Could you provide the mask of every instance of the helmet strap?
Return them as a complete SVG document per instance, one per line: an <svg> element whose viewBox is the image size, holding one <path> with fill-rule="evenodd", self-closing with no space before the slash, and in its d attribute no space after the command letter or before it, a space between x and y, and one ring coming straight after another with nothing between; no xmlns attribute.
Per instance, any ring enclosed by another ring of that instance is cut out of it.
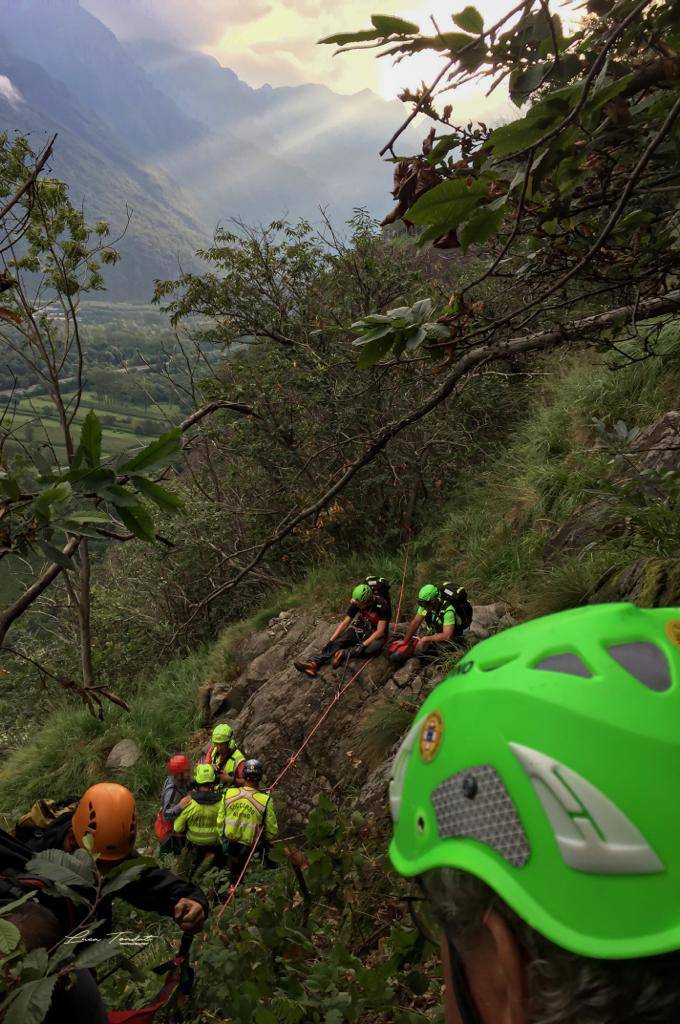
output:
<svg viewBox="0 0 680 1024"><path fill-rule="evenodd" d="M455 1000L462 1024L482 1024L480 1016L472 994L462 958L459 952L447 936L445 941L448 948L448 957L453 990L452 994Z"/></svg>

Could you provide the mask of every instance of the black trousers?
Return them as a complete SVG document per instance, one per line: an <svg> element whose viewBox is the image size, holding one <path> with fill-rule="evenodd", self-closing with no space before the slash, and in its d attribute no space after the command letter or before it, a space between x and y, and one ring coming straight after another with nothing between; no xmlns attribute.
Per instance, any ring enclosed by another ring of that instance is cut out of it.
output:
<svg viewBox="0 0 680 1024"><path fill-rule="evenodd" d="M338 639L326 645L320 654L313 659L319 665L323 665L329 662L337 651L344 650L354 647L362 643L365 638L365 634L361 634L350 626ZM379 654L385 644L387 637L387 630L383 635L365 647L360 655L350 655L350 657L358 657L369 658Z"/></svg>
<svg viewBox="0 0 680 1024"><path fill-rule="evenodd" d="M225 845L226 858L230 873L230 880L232 884L236 884L245 866L251 851L251 846L229 840ZM271 860L268 855L270 848L269 842L263 839L258 844L256 851L251 860L251 864L260 863L267 869L277 868L278 864Z"/></svg>

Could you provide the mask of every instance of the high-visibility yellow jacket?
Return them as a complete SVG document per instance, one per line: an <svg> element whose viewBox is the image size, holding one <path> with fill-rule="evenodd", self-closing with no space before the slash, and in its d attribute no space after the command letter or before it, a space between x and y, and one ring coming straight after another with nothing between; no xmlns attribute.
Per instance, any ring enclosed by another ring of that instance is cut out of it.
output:
<svg viewBox="0 0 680 1024"><path fill-rule="evenodd" d="M186 833L188 842L201 846L219 846L221 841L217 821L221 806L219 792L198 792L194 798L181 812L174 822L173 828L175 833Z"/></svg>
<svg viewBox="0 0 680 1024"><path fill-rule="evenodd" d="M230 754L224 756L220 754L215 744L211 744L202 759L206 763L212 764L217 773L224 772L229 775L234 775L237 765L241 762L245 760L245 755L235 745Z"/></svg>
<svg viewBox="0 0 680 1024"><path fill-rule="evenodd" d="M278 836L278 826L272 798L267 794L247 785L232 787L224 792L219 809L217 824L220 836L228 841L237 842L247 846L253 846L264 817L264 837L271 842Z"/></svg>

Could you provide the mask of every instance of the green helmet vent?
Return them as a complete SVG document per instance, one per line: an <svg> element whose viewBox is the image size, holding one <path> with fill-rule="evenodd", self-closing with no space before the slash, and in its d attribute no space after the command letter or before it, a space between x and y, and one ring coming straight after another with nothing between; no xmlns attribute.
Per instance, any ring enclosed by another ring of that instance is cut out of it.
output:
<svg viewBox="0 0 680 1024"><path fill-rule="evenodd" d="M637 680L649 689L655 692L663 692L669 690L671 686L670 666L664 652L653 643L638 642L612 646L608 648L608 652L614 660Z"/></svg>
<svg viewBox="0 0 680 1024"><path fill-rule="evenodd" d="M531 852L526 834L514 804L500 776L493 766L487 764L477 766L458 772L439 785L432 793L432 801L436 815L438 832L442 839L451 837L476 839L495 850L507 861L515 867L521 868L528 862Z"/></svg>
<svg viewBox="0 0 680 1024"><path fill-rule="evenodd" d="M585 678L592 678L592 674L583 661L577 655L570 653L565 653L552 656L544 659L533 667L537 669L549 671L560 672Z"/></svg>
<svg viewBox="0 0 680 1024"><path fill-rule="evenodd" d="M613 875L643 875L664 871L664 866L644 837L626 815L598 789L577 773L543 753L517 743L510 743L511 748L528 776L548 818L565 863L577 871L594 874Z"/></svg>

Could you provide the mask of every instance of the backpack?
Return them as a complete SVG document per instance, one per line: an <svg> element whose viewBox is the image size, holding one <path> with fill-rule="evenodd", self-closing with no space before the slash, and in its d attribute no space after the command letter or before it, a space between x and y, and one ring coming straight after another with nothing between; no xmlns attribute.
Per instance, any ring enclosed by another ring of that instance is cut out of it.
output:
<svg viewBox="0 0 680 1024"><path fill-rule="evenodd" d="M460 618L462 623L461 631L469 628L473 618L473 609L468 599L467 593L464 587L459 586L451 582L445 582L440 587L441 598L444 605L452 605Z"/></svg>
<svg viewBox="0 0 680 1024"><path fill-rule="evenodd" d="M372 576L367 576L364 582L369 586L370 586L374 596L390 602L390 585L389 581L382 577Z"/></svg>
<svg viewBox="0 0 680 1024"><path fill-rule="evenodd" d="M63 800L38 799L26 813L19 818L15 826L14 833L16 839L27 843L37 832L45 829L57 819L67 812L73 813L78 803L78 797L69 797Z"/></svg>

